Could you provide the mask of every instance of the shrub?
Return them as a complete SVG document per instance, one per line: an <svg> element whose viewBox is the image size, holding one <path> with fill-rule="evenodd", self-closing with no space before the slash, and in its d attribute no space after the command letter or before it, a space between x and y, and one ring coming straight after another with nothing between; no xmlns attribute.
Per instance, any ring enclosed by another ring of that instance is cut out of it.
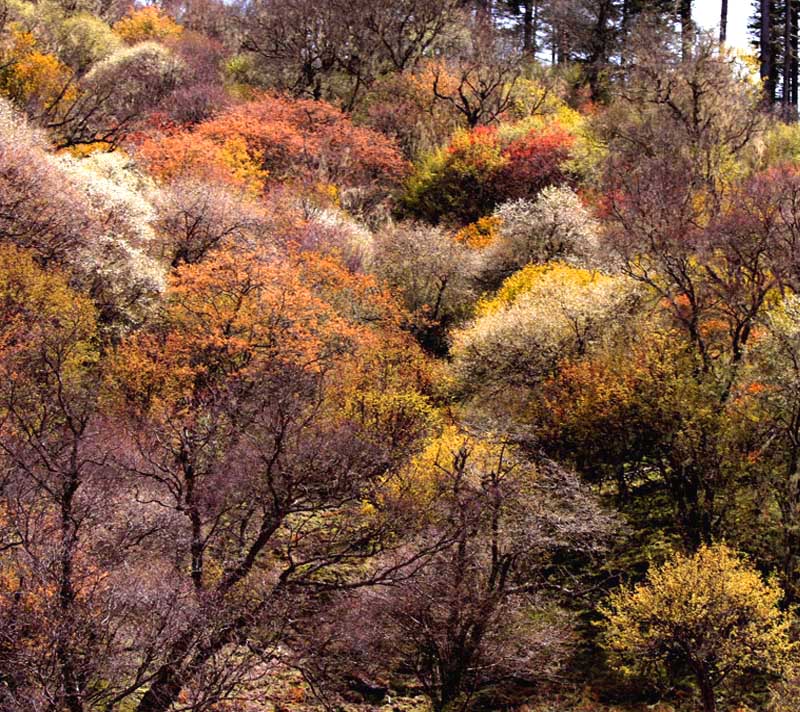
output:
<svg viewBox="0 0 800 712"><path fill-rule="evenodd" d="M499 224L498 237L488 247L484 255L484 275L492 287L511 274L529 264L541 264L553 260L559 260L580 265L591 264L596 254L597 226L578 196L568 187L549 187L544 189L534 201L523 198L500 205L494 214Z"/></svg>
<svg viewBox="0 0 800 712"><path fill-rule="evenodd" d="M775 582L765 582L755 569L726 546L720 544L702 548L692 556L678 555L659 568L651 570L644 582L633 588L623 588L612 595L604 612L606 616L605 648L623 672L634 674L682 661L697 683L705 712L716 711L716 692L723 683L730 684L737 676L751 675L755 670L782 673L796 646L789 641L790 619L780 610L781 590Z"/></svg>
<svg viewBox="0 0 800 712"><path fill-rule="evenodd" d="M160 41L179 36L184 29L179 25L161 9L154 6L148 6L140 9L131 9L127 15L114 24L114 32L128 44L134 44L145 41Z"/></svg>
<svg viewBox="0 0 800 712"><path fill-rule="evenodd" d="M429 153L420 160L406 186L404 205L408 212L435 224L443 222L461 225L474 222L490 213L497 204L517 198L534 199L540 191L549 186L561 185L571 180L573 172L570 163L577 140L576 135L556 122L526 121L510 127L479 127L470 131L462 129L457 130L447 146Z"/></svg>

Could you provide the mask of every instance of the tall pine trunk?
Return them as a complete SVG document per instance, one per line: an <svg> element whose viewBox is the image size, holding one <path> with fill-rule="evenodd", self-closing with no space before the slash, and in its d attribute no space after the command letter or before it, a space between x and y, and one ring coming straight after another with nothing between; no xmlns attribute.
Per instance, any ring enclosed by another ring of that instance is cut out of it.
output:
<svg viewBox="0 0 800 712"><path fill-rule="evenodd" d="M720 28L720 33L719 37L721 45L725 43L727 39L728 8L728 0L722 0L721 5Z"/></svg>
<svg viewBox="0 0 800 712"><path fill-rule="evenodd" d="M790 93L791 99L791 104L796 117L798 102L798 28L798 21L800 13L800 4L796 0L792 0L789 4L789 12L792 21L793 33L791 39L791 89Z"/></svg>
<svg viewBox="0 0 800 712"><path fill-rule="evenodd" d="M526 0L523 5L523 51L526 55L535 56L536 52L535 25L535 4L534 0Z"/></svg>
<svg viewBox="0 0 800 712"><path fill-rule="evenodd" d="M792 72L793 68L793 55L792 38L794 34L793 18L792 14L793 4L792 0L786 0L785 18L784 25L784 51L782 71L782 94L781 98L784 118L788 120L791 118L791 100L793 80Z"/></svg>
<svg viewBox="0 0 800 712"><path fill-rule="evenodd" d="M775 88L773 82L772 49L772 28L771 23L772 17L770 0L761 0L760 5L760 74L764 87L764 92L765 100L769 103L774 102Z"/></svg>
<svg viewBox="0 0 800 712"><path fill-rule="evenodd" d="M691 54L692 47L694 40L694 26L692 16L692 0L679 0L678 12L680 20L681 28L682 56L684 60L688 59Z"/></svg>

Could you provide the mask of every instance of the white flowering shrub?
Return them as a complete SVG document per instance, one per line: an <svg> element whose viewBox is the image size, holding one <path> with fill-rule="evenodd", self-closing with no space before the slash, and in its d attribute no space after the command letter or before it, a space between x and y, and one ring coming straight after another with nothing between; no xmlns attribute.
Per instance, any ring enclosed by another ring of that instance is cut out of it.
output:
<svg viewBox="0 0 800 712"><path fill-rule="evenodd" d="M105 153L97 152L79 159L63 154L58 157L62 169L80 189L105 227L106 231L141 248L149 249L155 239L154 225L157 215L154 205L159 190L150 179L136 170L128 157L122 152Z"/></svg>
<svg viewBox="0 0 800 712"><path fill-rule="evenodd" d="M152 181L136 171L131 161L122 152L112 153L95 153L86 158L78 159L63 155L58 158L63 176L81 193L92 212L96 227L93 236L82 245L72 262L75 272L88 286L99 308L102 319L120 328L136 325L146 319L164 288L166 275L165 267L153 256L158 248L155 227L157 216L154 204L158 198L158 190Z"/></svg>
<svg viewBox="0 0 800 712"><path fill-rule="evenodd" d="M108 329L118 332L137 325L147 318L164 286L166 269L154 256L157 245L155 223L157 215L153 205L158 193L154 183L134 170L125 155L96 153L82 159L49 153L39 133L31 129L25 119L0 100L0 240L31 250L41 264L58 265L69 273L73 285L90 293L98 307L101 319Z"/></svg>
<svg viewBox="0 0 800 712"><path fill-rule="evenodd" d="M616 277L555 263L547 266L530 267L521 275L528 279L524 288L509 290L499 298L479 306L480 315L463 329L455 332L452 338L452 372L458 383L468 385L472 391L497 391L507 387L532 386L553 373L561 360L585 351L602 338L607 330L622 322L625 314L631 311L637 295L637 287L626 277Z"/></svg>
<svg viewBox="0 0 800 712"><path fill-rule="evenodd" d="M338 253L346 265L353 271L366 271L370 269L375 256L375 247L373 235L364 225L358 222L341 210L326 208L314 208L308 211L309 226L306 232L307 243L306 247L323 251L333 251Z"/></svg>
<svg viewBox="0 0 800 712"><path fill-rule="evenodd" d="M92 232L93 222L91 211L78 190L61 176L60 162L47 151L47 144L41 133L31 127L27 120L4 99L0 98L0 241L8 241L20 247L33 250L40 263L62 263L68 260Z"/></svg>
<svg viewBox="0 0 800 712"><path fill-rule="evenodd" d="M541 264L554 260L559 260L578 265L587 265L593 263L597 247L597 225L575 192L567 187L547 187L533 201L522 199L505 203L496 208L495 214L501 220L498 239L486 250L484 257L484 270L490 278L498 281L529 264Z"/></svg>
<svg viewBox="0 0 800 712"><path fill-rule="evenodd" d="M436 351L443 351L445 347L445 333L448 328L468 317L476 296L474 289L478 252L455 240L452 235L440 228L414 224L388 225L375 235L375 251L371 269L379 280L389 285L393 292L399 296L408 310L416 316L418 333L424 345Z"/></svg>

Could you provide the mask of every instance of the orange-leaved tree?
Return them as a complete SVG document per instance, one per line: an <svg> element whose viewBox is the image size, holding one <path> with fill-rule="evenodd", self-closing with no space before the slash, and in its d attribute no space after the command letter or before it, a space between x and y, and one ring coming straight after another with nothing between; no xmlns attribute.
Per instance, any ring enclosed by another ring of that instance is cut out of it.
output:
<svg viewBox="0 0 800 712"><path fill-rule="evenodd" d="M244 643L258 638L261 654L284 639L288 608L312 605L316 591L393 575L398 569L380 572L368 564L374 555L399 541L393 535L406 519L403 488L387 484L425 430L433 412L417 388L425 380L424 360L401 328L402 314L372 280L352 275L332 258L309 254L277 260L258 253L219 252L197 264L180 266L173 276L161 325L131 337L117 351L112 384L118 408L128 421L127 453L119 465L138 481L140 496L171 513L164 525L172 535L162 560L175 568L169 580L191 591L180 631L151 665L151 685L138 704L139 712L166 711L191 682L195 694L206 666L231 654L239 659L228 690L249 670L250 657L258 652Z"/></svg>
<svg viewBox="0 0 800 712"><path fill-rule="evenodd" d="M190 133L183 132L147 137L139 147L138 154L154 174L165 179L188 173L210 174L233 183L244 183L259 191L277 182L290 182L301 185L333 184L358 207L370 206L384 198L395 188L406 173L407 166L393 141L372 130L355 126L345 114L326 103L307 100L294 100L277 96L265 96L233 108L208 121L201 123Z"/></svg>

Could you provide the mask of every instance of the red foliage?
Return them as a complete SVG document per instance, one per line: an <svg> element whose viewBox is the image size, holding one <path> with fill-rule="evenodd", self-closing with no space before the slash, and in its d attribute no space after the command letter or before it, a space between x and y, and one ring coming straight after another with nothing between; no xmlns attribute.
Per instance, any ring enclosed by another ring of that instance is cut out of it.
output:
<svg viewBox="0 0 800 712"><path fill-rule="evenodd" d="M187 173L215 174L221 166L228 165L227 178L229 182L240 182L245 174L262 178L263 188L281 180L297 183L331 183L342 189L359 189L373 195L383 196L393 189L406 174L408 166L392 140L370 129L354 126L347 116L327 103L308 100L296 100L275 96L263 96L257 100L237 106L210 120L201 123L191 132L150 138L140 145L139 153L155 175L165 178Z"/></svg>
<svg viewBox="0 0 800 712"><path fill-rule="evenodd" d="M534 198L543 188L568 182L569 175L564 165L571 155L575 142L575 136L558 125L552 125L541 131L534 130L511 142L503 151L505 160L495 179L496 191L503 199Z"/></svg>

